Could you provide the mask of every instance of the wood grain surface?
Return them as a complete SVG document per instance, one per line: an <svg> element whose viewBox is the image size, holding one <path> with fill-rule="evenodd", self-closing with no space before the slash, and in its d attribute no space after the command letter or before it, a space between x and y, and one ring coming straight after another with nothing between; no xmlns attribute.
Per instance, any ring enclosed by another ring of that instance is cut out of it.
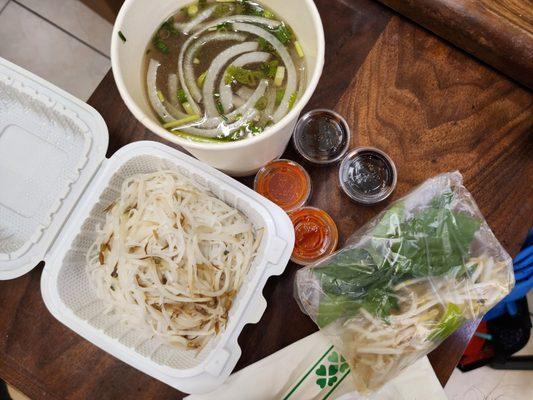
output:
<svg viewBox="0 0 533 400"><path fill-rule="evenodd" d="M458 169L464 174L466 187L472 192L489 224L508 251L515 255L533 219L533 96L526 90L427 32L370 0L321 0L317 2L324 24L327 45L326 66L318 88L307 109L320 106L334 108L346 117L353 133L352 147L366 145L379 147L390 154L397 164L399 176L397 189L390 200L377 206L367 207L354 204L339 190L337 183L337 166L317 167L307 165L314 187L310 204L327 210L338 223L341 245L351 233L378 213L391 201L405 194L426 179L438 173ZM34 399L176 399L182 397L177 391L115 359L64 327L47 312L41 297L39 285L42 265L21 278L0 283L0 376ZM290 262L284 274L269 280L263 293L268 303L267 310L258 324L246 326L239 339L243 352L236 369L243 368L317 330L310 319L301 313L293 297L293 277L299 267ZM109 129L110 137L108 156L127 143L138 140L159 140L134 119L120 98L110 72L88 102L103 115ZM447 381L477 324L471 323L454 334L429 356L441 384ZM303 163L290 145L283 156ZM252 181L250 177L240 180L249 186Z"/></svg>
<svg viewBox="0 0 533 400"><path fill-rule="evenodd" d="M379 0L393 9L473 55L531 89L533 89L533 0Z"/></svg>

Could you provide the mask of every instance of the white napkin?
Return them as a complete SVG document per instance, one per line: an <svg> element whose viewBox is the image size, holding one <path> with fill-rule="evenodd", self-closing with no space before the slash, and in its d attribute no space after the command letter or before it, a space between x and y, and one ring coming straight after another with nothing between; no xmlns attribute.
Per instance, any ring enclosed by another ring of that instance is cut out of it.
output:
<svg viewBox="0 0 533 400"><path fill-rule="evenodd" d="M288 346L281 350L231 375L223 385L211 393L202 395L190 395L184 399L191 400L313 400L318 399L361 400L446 400L447 398L427 358L422 358L389 383L378 392L368 397L361 396L355 393L348 366L339 354L321 333L317 332Z"/></svg>

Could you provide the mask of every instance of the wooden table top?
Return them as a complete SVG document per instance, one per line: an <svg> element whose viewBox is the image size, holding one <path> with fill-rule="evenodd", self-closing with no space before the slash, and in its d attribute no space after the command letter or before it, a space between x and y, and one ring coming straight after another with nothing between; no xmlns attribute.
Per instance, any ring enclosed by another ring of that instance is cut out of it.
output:
<svg viewBox="0 0 533 400"><path fill-rule="evenodd" d="M533 0L418 0L414 1L398 0L378 0L381 2L464 50L533 90Z"/></svg>
<svg viewBox="0 0 533 400"><path fill-rule="evenodd" d="M326 64L318 89L306 109L321 107L332 108L345 116L353 131L352 146L371 145L383 149L395 160L399 175L397 188L391 200L398 198L429 177L445 171L460 170L464 175L466 187L471 191L493 231L511 255L516 254L527 231L533 224L533 95L525 89L372 0L317 0L326 33ZM17 280L0 282L0 377L35 399L74 399L157 398L161 400L182 398L177 391L121 362L86 341L54 319L45 308L39 290L42 265ZM243 351L237 369L257 361L315 331L316 327L306 315L302 314L293 298L293 277L298 267L291 262L283 275L271 278L263 291L269 306L259 323L245 326L239 341ZM338 223L341 246L348 235L382 210L390 201L371 207L355 205L337 187L337 166L319 168L308 166L314 187L311 205L326 209ZM109 129L110 139L108 156L124 145L135 140L159 140L134 119L120 98L110 72L88 102L103 115ZM446 383L476 326L470 322L429 355L430 360L441 383ZM284 156L302 162L290 145ZM243 183L251 184L253 178L244 178Z"/></svg>

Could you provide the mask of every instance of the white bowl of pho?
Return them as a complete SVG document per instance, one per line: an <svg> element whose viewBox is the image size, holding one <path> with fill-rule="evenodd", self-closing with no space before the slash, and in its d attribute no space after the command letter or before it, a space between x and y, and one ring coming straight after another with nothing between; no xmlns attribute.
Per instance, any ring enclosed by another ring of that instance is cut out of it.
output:
<svg viewBox="0 0 533 400"><path fill-rule="evenodd" d="M244 0L159 0L156 7L152 1L126 0L117 18L113 31L111 54L114 77L120 93L128 108L141 123L156 134L180 146L202 161L233 176L243 176L252 174L269 161L280 156L284 151L300 113L316 88L324 62L324 34L319 14L312 0L263 0L259 2Z"/></svg>

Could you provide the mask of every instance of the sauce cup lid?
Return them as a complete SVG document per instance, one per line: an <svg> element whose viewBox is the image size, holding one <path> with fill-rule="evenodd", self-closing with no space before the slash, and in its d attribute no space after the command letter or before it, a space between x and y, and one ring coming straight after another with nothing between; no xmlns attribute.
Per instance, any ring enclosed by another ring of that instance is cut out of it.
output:
<svg viewBox="0 0 533 400"><path fill-rule="evenodd" d="M288 214L293 224L295 232L295 245L291 257L291 261L301 265L308 265L318 261L331 254L335 251L338 243L338 232L336 224L328 213L323 210L313 207L304 207Z"/></svg>
<svg viewBox="0 0 533 400"><path fill-rule="evenodd" d="M391 195L395 188L397 183L397 169L392 159L384 152L376 148L370 147L359 147L348 153L342 161L339 170L339 183L344 192L354 201L365 205L375 204L385 199Z"/></svg>
<svg viewBox="0 0 533 400"><path fill-rule="evenodd" d="M304 206L307 202L311 194L312 189L310 176L304 168L299 164L293 161L285 159L276 159L263 166L257 173L254 180L254 190L279 206L286 212L290 212Z"/></svg>
<svg viewBox="0 0 533 400"><path fill-rule="evenodd" d="M345 119L339 114L334 111L327 109L316 109L306 113L298 120L293 133L293 142L298 153L308 161L315 164L324 165L333 163L341 159L345 154L349 148L351 135L350 129Z"/></svg>

